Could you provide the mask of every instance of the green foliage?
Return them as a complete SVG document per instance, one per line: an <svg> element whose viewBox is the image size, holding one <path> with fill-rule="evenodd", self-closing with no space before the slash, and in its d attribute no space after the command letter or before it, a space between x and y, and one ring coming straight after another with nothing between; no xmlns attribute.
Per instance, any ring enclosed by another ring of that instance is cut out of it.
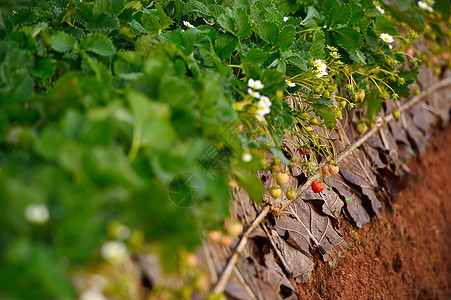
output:
<svg viewBox="0 0 451 300"><path fill-rule="evenodd" d="M71 275L99 260L101 245L110 238L107 227L114 222L126 224L136 236L143 236L145 241L138 245L132 237L125 241L130 250L143 250L146 242L160 253L165 271L175 270L180 249L194 250L204 230L217 228L228 214L231 195L229 180L237 181L258 204L263 200L264 186L254 173L265 167L260 158L262 152L271 153L283 164L291 164L282 150L286 129L297 133L294 127L304 128L303 138L314 144L319 138L307 129L318 125L333 130L338 116L334 98L314 92L315 87L325 90L330 85L348 86L348 93L337 96L349 98L362 90L368 93L364 102L350 101L366 112L367 119L374 120L384 104L379 94L408 96L418 72L414 64L401 55L412 38L399 39L392 50L380 37L381 32L400 37L394 25L402 21L421 30L425 14L413 1L405 0L386 9L390 16L381 16L371 1L243 1L201 1L50 0L46 1L8 1L0 4L0 209L0 299L72 299L76 294ZM319 124L301 117L302 111L290 107L282 97L296 91L304 95L305 110L318 116ZM250 78L265 85L256 91L270 100L271 106L263 121L256 112L260 102L248 93ZM44 204L49 213L44 222L36 222L24 213L30 205ZM324 74L318 73L317 59L327 67ZM243 162L243 153L251 153L252 161ZM437 0L435 8L443 7L443 1ZM331 156L330 151L323 150L320 155Z"/></svg>

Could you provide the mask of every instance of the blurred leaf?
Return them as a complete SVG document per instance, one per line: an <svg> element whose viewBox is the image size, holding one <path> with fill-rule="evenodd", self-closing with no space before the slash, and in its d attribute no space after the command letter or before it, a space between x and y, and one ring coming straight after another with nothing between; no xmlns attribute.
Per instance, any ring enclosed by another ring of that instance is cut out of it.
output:
<svg viewBox="0 0 451 300"><path fill-rule="evenodd" d="M71 35L61 31L58 32L52 36L52 40L53 42L52 47L55 51L62 52L67 52L71 50L74 46L77 41L75 37Z"/></svg>
<svg viewBox="0 0 451 300"><path fill-rule="evenodd" d="M95 34L88 35L83 38L80 42L80 47L84 48L97 54L103 56L110 56L114 55L116 51L114 46L110 39L107 37L103 35L98 33L93 33Z"/></svg>
<svg viewBox="0 0 451 300"><path fill-rule="evenodd" d="M320 31L315 32L314 36L313 37L313 42L309 52L313 59L324 59L325 57L325 36L324 32L320 30Z"/></svg>
<svg viewBox="0 0 451 300"><path fill-rule="evenodd" d="M245 190L246 190L253 201L257 203L261 203L262 202L264 189L263 185L259 178L254 175L249 174L238 171L235 171L234 173L240 185L242 185Z"/></svg>

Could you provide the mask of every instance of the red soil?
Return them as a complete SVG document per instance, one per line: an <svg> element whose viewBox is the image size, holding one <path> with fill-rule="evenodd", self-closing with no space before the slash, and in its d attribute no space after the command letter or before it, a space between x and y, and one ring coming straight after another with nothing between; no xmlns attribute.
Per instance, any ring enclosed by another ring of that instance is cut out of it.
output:
<svg viewBox="0 0 451 300"><path fill-rule="evenodd" d="M408 165L416 175L415 179L411 180L410 185L395 198L394 203L395 213L383 212L381 220L374 220L360 229L353 228L346 220L341 221L345 238L351 248L347 255L335 269L319 261L310 282L298 286L300 299L451 299L451 236L449 223L451 214L451 186L449 173L451 166L451 124L444 130L439 132L431 141L426 155Z"/></svg>

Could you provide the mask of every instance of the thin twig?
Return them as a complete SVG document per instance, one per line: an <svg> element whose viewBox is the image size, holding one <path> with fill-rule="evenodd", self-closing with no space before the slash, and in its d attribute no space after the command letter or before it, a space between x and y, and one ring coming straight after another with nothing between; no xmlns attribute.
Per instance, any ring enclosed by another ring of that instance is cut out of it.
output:
<svg viewBox="0 0 451 300"><path fill-rule="evenodd" d="M218 294L222 293L236 263L239 257L242 253L247 243L250 234L260 223L266 216L270 210L270 206L266 206L260 213L244 233L240 241L230 259L215 287L212 292L214 294Z"/></svg>
<svg viewBox="0 0 451 300"><path fill-rule="evenodd" d="M266 223L262 223L262 227L268 237L269 240L272 247L280 261L285 274L289 279L290 278L294 275L290 267L283 256L279 249L278 249L276 241L275 241L271 231L267 225Z"/></svg>
<svg viewBox="0 0 451 300"><path fill-rule="evenodd" d="M246 245L250 234L260 223L266 216L270 210L269 206L265 206L264 208L252 223L250 227L245 231L238 245L228 262L215 287L212 292L215 294L219 294L223 292L226 284L238 259ZM380 126L370 130L349 146L339 155L336 161L338 163L345 159L346 157L365 142L373 135L379 131L382 127L393 120L392 113L383 118L383 122ZM428 88L419 95L414 97L406 103L400 106L399 111L402 112L409 109L425 97L437 90L445 87L451 84L451 77L449 77ZM306 183L296 190L300 196L304 191L308 189L313 181L320 177L320 173L318 172L308 179ZM287 201L286 205L282 207L284 208L289 205L292 201Z"/></svg>

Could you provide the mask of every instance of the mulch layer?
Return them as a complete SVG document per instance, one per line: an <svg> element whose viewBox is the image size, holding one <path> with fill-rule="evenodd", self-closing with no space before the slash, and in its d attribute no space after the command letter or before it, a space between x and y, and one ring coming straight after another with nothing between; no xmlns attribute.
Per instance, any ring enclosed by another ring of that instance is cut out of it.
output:
<svg viewBox="0 0 451 300"><path fill-rule="evenodd" d="M300 299L451 299L451 236L449 223L451 214L451 185L450 181L451 153L451 123L446 128L437 132L430 142L426 155L410 162L408 166L414 174L410 180L410 184L395 197L393 205L394 211L390 212L388 208L383 210L381 219L374 218L359 230L343 219L341 224L345 239L350 247L348 254L334 269L327 264L317 259L315 270L309 282L298 284L297 289Z"/></svg>

